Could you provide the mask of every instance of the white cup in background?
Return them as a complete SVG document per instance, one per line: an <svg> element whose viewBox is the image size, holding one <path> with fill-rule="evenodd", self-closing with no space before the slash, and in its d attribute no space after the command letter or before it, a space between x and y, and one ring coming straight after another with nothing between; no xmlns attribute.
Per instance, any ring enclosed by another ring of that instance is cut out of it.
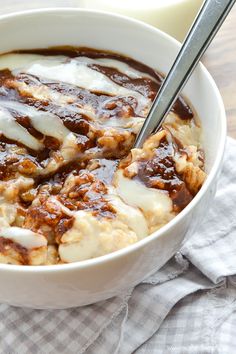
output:
<svg viewBox="0 0 236 354"><path fill-rule="evenodd" d="M169 34L180 41L183 40L193 21L203 1L204 0L84 0L84 7L94 9L113 12L129 16L141 20L154 26Z"/></svg>
<svg viewBox="0 0 236 354"><path fill-rule="evenodd" d="M1 0L0 14L38 8L63 7L69 7L93 9L112 12L132 17L143 21L152 25L169 34L180 41L183 40L195 17L203 1L204 0L65 0L34 0L30 1L26 0Z"/></svg>

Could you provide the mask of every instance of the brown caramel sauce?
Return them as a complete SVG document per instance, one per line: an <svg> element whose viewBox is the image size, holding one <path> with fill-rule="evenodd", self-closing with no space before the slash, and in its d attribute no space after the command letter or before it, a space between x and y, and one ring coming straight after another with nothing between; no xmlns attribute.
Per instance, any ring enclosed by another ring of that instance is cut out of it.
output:
<svg viewBox="0 0 236 354"><path fill-rule="evenodd" d="M135 138L134 133L128 145L122 132L122 128L118 128L116 138L118 147L114 150L106 151L97 159L79 160L65 164L52 174L41 177L35 177L35 190L31 195L19 197L19 201L24 211L25 221L23 226L37 232L44 223L51 229L57 242L64 233L72 227L74 220L49 202L49 197L55 195L62 204L71 210L89 210L98 216L112 217L116 211L104 198L120 159L126 156L131 148ZM100 153L102 143L104 139L102 133L104 128L96 127L89 117L79 112L76 108L88 105L92 107L98 119L107 120L108 124L111 118L123 118L136 117L137 100L132 97L112 97L101 92L94 92L68 84L40 78L27 74L20 74L15 77L8 69L0 71L0 100L12 100L34 107L39 110L57 115L68 129L76 134L78 145L82 151L91 151L95 156ZM119 60L142 72L152 76L153 80L148 77L140 79L133 79L113 68L97 65L91 65L93 69L102 73L121 86L136 91L153 100L158 92L163 79L162 75L145 65L133 59L115 53L87 48L76 48L65 46L45 49L23 50L15 51L15 53L41 54L46 56L57 55L64 55L70 57L85 56L91 58L107 58ZM33 176L33 172L37 166L42 167L44 162L49 158L51 153L59 149L60 143L57 139L41 134L32 125L29 117L23 116L16 112L11 111L16 121L44 144L45 148L41 151L34 151L15 141L8 139L1 134L0 139L0 180L7 180L13 178L20 169L22 174L26 176ZM168 191L173 201L175 211L180 211L194 198L176 171L172 157L174 147L164 139L155 151L153 158L148 160L139 161L138 174L134 177L149 187ZM45 86L56 92L75 97L75 101L62 107L51 102L36 99L27 92L18 90L18 83L23 83L29 86ZM179 98L174 105L173 111L183 120L191 120L194 116L192 110L183 98ZM75 176L75 183L72 189L65 193L61 192L65 179L71 174ZM25 150L23 154L14 153L14 147L21 147ZM0 251L8 242L0 237ZM30 205L37 195L40 202L36 205ZM26 255L23 250L22 262L26 262ZM68 108L73 105L73 111ZM111 141L115 137L110 137Z"/></svg>
<svg viewBox="0 0 236 354"><path fill-rule="evenodd" d="M181 176L177 172L175 168L175 164L172 157L174 152L175 147L173 143L169 143L165 136L160 142L159 146L154 150L154 154L152 158L148 160L144 159L138 161L138 173L134 178L144 183L148 188L153 188L168 191L171 198L173 202L174 211L178 212L182 210L192 200L193 196L188 189L184 181Z"/></svg>

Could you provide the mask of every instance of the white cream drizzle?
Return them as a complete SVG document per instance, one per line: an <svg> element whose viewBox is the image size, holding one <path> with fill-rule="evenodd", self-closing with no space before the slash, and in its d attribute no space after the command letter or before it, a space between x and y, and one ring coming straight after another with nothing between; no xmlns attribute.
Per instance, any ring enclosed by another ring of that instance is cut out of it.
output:
<svg viewBox="0 0 236 354"><path fill-rule="evenodd" d="M16 141L21 143L30 148L36 150L43 148L43 145L35 138L23 127L15 121L15 118L11 115L9 111L3 107L0 106L0 130L3 135L8 138Z"/></svg>
<svg viewBox="0 0 236 354"><path fill-rule="evenodd" d="M126 63L119 60L107 58L98 58L94 59L86 57L79 57L75 59L82 64L88 65L95 64L117 69L117 70L133 79L140 78L149 78L155 81L153 77L147 73L142 72L133 68ZM0 56L0 71L7 68L10 70L19 69L31 64L45 59L45 55L35 54L19 54L13 53L15 54L5 54ZM68 58L64 55L59 56L48 56L47 59L50 63L50 59L54 60L56 58L64 61Z"/></svg>
<svg viewBox="0 0 236 354"><path fill-rule="evenodd" d="M66 95L51 89L47 86L43 84L39 86L35 86L31 85L27 85L23 82L19 81L15 81L14 85L20 92L29 94L33 97L38 100L46 100L51 102L61 107L66 107L70 111L76 113L85 115L89 117L89 119L96 121L97 117L95 114L95 111L93 107L85 104L82 108L76 101L76 96L72 95Z"/></svg>
<svg viewBox="0 0 236 354"><path fill-rule="evenodd" d="M0 55L0 70L8 69L11 70L24 67L34 62L42 59L46 57L42 55L32 54L19 54L13 53L15 54L8 54Z"/></svg>
<svg viewBox="0 0 236 354"><path fill-rule="evenodd" d="M113 206L117 213L116 218L122 222L126 223L130 229L134 231L138 237L140 239L148 235L148 230L147 223L144 216L141 211L137 208L129 205L124 202L117 193L116 189L114 187L110 186L107 194L103 196L107 201L109 203ZM80 217L81 211L72 211L66 207L55 197L50 197L50 200L68 216L77 218ZM105 218L103 219L107 221L105 222L109 222L109 219ZM88 212L84 211L82 212L86 214ZM130 217L127 219L127 215ZM112 218L111 221L112 223Z"/></svg>
<svg viewBox="0 0 236 354"><path fill-rule="evenodd" d="M115 209L117 213L117 218L121 220L128 225L130 229L134 231L138 237L138 239L142 239L142 238L147 236L148 234L148 228L147 223L143 214L136 206L132 206L129 204L124 202L117 193L116 189L112 187L109 187L109 191L108 194L106 198Z"/></svg>
<svg viewBox="0 0 236 354"><path fill-rule="evenodd" d="M29 117L32 124L34 128L43 134L54 137L55 138L62 142L63 140L70 132L63 124L60 118L53 114L48 112L39 111L33 107L26 105L16 101L10 101L0 100L0 106L20 112L19 113Z"/></svg>
<svg viewBox="0 0 236 354"><path fill-rule="evenodd" d="M154 210L155 208L159 208L164 209L168 211L172 210L172 202L167 193L152 188L148 188L143 184L132 179L127 178L123 176L123 171L118 170L115 176L115 180L117 184L117 191L121 198L130 205L140 208L145 211Z"/></svg>
<svg viewBox="0 0 236 354"><path fill-rule="evenodd" d="M137 70L130 66L124 62L115 59L103 58L99 58L93 59L86 57L80 57L76 58L76 60L82 63L84 63L88 65L93 65L93 64L116 69L122 73L134 79L141 78L149 78L153 80L154 81L156 81L152 76L146 73Z"/></svg>
<svg viewBox="0 0 236 354"><path fill-rule="evenodd" d="M17 75L23 72L40 77L47 78L47 79L71 84L95 92L102 92L105 94L117 96L124 96L126 97L131 96L137 99L138 104L138 108L141 112L145 109L150 106L151 102L152 101L136 91L127 89L117 84L111 80L105 75L88 67L86 63L78 61L78 59L65 60L65 58L56 56L54 57L46 58L36 61L31 64L25 66L25 67L13 70L13 74Z"/></svg>
<svg viewBox="0 0 236 354"><path fill-rule="evenodd" d="M105 75L88 67L88 65L97 64L115 68L132 78L136 78L147 77L147 75L134 69L127 64L117 60L107 58L93 59L85 57L81 57L69 59L65 56L49 56L29 54L7 54L0 56L0 69L7 68L13 71L13 74L26 73L56 81L63 82L85 88L91 91L99 91L110 95L119 96L131 96L136 98L138 102L138 107L137 112L141 115L146 113L151 104L151 101L136 91L127 89L115 83ZM39 111L33 107L28 106L18 102L6 101L2 100L0 104L0 128L2 132L7 138L18 141L35 151L43 148L43 144L30 134L26 129L16 122L12 114L6 109L12 109L29 117L34 128L45 135L51 136L57 139L62 143L70 132L63 124L63 122L55 115L51 113ZM101 120L96 116L93 108L88 106L80 107L71 103L75 101L76 97L64 95L51 89L45 85L35 86L25 85L24 83L16 81L16 87L23 91L26 90L34 97L38 99L46 99L61 106L66 106L68 110L86 115L93 121L108 127L125 128L134 130L138 133L144 118L115 119Z"/></svg>
<svg viewBox="0 0 236 354"><path fill-rule="evenodd" d="M0 236L13 241L28 249L30 249L42 247L47 246L47 242L46 238L42 235L35 233L28 229L24 229L19 227L7 227L5 228L0 228Z"/></svg>
<svg viewBox="0 0 236 354"><path fill-rule="evenodd" d="M166 219L169 220L173 217L173 206L172 201L167 192L165 192L152 188L148 188L143 184L137 181L128 178L124 176L122 170L118 170L115 174L114 178L114 182L116 186L117 193L124 202L131 206L140 208L144 214L148 222L150 227L152 227L154 222L155 225L162 224Z"/></svg>
<svg viewBox="0 0 236 354"><path fill-rule="evenodd" d="M76 100L76 97L72 95L68 96L62 94L54 91L45 85L42 84L40 87L34 86L28 86L21 82L17 82L17 88L32 95L35 99L42 100L48 100L57 105L66 106L67 110L69 111L87 116L92 122L98 123L106 127L110 127L127 129L131 128L136 134L139 131L145 119L146 118L136 116L127 118L118 118L114 117L107 119L101 119L96 115L93 107L88 105L84 105L83 108L78 107L78 105L74 104Z"/></svg>

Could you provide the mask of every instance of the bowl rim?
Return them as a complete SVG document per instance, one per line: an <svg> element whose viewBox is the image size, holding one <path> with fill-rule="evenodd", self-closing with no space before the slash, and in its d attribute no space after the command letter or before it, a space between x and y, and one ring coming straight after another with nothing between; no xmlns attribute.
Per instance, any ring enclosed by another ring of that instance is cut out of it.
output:
<svg viewBox="0 0 236 354"><path fill-rule="evenodd" d="M76 262L52 265L16 265L0 263L0 271L18 272L25 273L46 273L62 271L65 272L72 270L80 270L86 268L90 268L104 264L127 255L135 251L140 249L155 239L160 237L165 233L169 231L177 224L188 215L193 208L199 203L217 176L222 162L225 148L227 128L226 114L222 98L217 86L211 75L202 63L199 63L198 66L206 77L215 93L219 105L220 119L220 139L218 143L218 151L215 160L206 180L200 190L190 203L175 217L165 225L155 232L131 245L124 248L105 255L94 258ZM105 11L79 8L75 7L59 7L43 8L45 7L38 9L31 9L13 12L0 15L0 22L11 19L27 16L44 14L48 13L55 14L71 13L73 15L83 13L97 16L113 18L123 21L132 23L137 26L142 26L144 29L155 32L176 47L180 47L181 43L166 33L150 25L138 20L126 16Z"/></svg>

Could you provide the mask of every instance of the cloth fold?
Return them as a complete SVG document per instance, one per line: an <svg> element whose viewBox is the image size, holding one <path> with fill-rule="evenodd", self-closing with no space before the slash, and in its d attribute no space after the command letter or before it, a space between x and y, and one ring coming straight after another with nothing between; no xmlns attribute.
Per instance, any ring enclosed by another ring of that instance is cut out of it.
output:
<svg viewBox="0 0 236 354"><path fill-rule="evenodd" d="M81 308L51 311L45 310L35 310L11 307L4 304L0 305L0 353L16 354L20 353L51 354L57 353L76 354L82 353L93 354L106 353L129 354L134 353L143 354L149 353L202 354L231 353L236 352L236 339L235 334L236 314L236 228L234 203L236 194L236 166L235 162L236 152L236 141L228 138L224 163L215 199L205 219L194 235L188 239L179 252L159 271L145 280L134 289L129 289L123 296L117 297L92 305Z"/></svg>
<svg viewBox="0 0 236 354"><path fill-rule="evenodd" d="M212 207L209 211L206 220L199 227L197 231L186 243L180 252L192 262L199 270L215 283L219 282L226 276L236 274L236 261L235 257L236 253L236 211L235 207L236 193L236 183L235 179L236 173L236 143L234 139L228 138L225 159L218 185L218 190Z"/></svg>

